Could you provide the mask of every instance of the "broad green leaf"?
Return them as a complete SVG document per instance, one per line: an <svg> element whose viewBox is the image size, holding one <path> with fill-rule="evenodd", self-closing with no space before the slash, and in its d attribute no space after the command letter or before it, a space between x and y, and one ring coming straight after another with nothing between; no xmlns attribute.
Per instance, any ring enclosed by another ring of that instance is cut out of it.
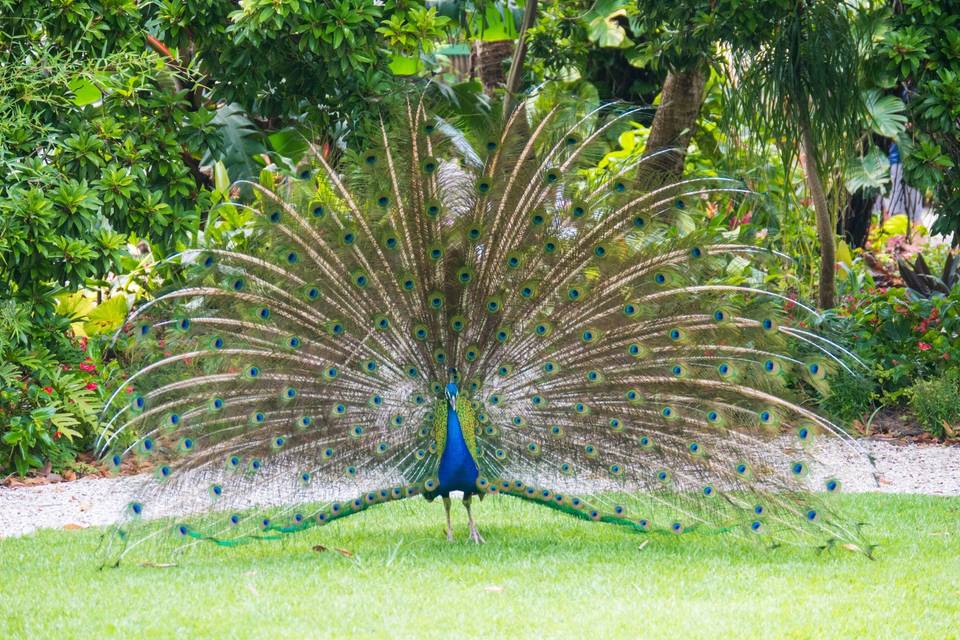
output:
<svg viewBox="0 0 960 640"><path fill-rule="evenodd" d="M394 55L389 64L389 69L394 75L401 76L410 76L415 75L419 71L420 65L419 58L410 56Z"/></svg>
<svg viewBox="0 0 960 640"><path fill-rule="evenodd" d="M81 107L99 102L103 97L101 92L98 87L88 80L83 78L74 78L68 83L68 87L74 95L73 100L74 104Z"/></svg>
<svg viewBox="0 0 960 640"><path fill-rule="evenodd" d="M865 104L869 117L872 131L880 135L890 138L896 138L906 130L907 120L905 103L897 97L889 95L882 95L876 90L869 90L865 97Z"/></svg>
<svg viewBox="0 0 960 640"><path fill-rule="evenodd" d="M284 158L289 159L294 165L300 161L304 154L309 148L308 140L309 133L294 127L287 127L268 136L268 141L272 150Z"/></svg>
<svg viewBox="0 0 960 640"><path fill-rule="evenodd" d="M73 320L84 320L95 309L96 305L95 300L87 296L82 290L77 292L60 294L55 297L57 314L67 317Z"/></svg>
<svg viewBox="0 0 960 640"><path fill-rule="evenodd" d="M839 240L837 244L836 253L836 261L847 266L848 268L852 266L853 262L853 258L851 250L848 244L843 240Z"/></svg>
<svg viewBox="0 0 960 640"><path fill-rule="evenodd" d="M209 165L219 160L223 162L231 179L235 180L248 179L256 176L260 168L254 157L266 152L259 130L238 104L227 104L219 108L211 122L219 127L219 148L208 150L201 161L202 165Z"/></svg>
<svg viewBox="0 0 960 640"><path fill-rule="evenodd" d="M846 174L846 187L851 194L863 189L868 188L882 189L890 179L890 165L888 157L878 147L874 146L861 158L852 158L848 163Z"/></svg>
<svg viewBox="0 0 960 640"><path fill-rule="evenodd" d="M631 3L627 0L599 0L583 17L588 29L589 39L601 47L616 48L631 46L633 42L629 38L626 32L617 21L617 17L623 17L627 15L626 9Z"/></svg>
<svg viewBox="0 0 960 640"><path fill-rule="evenodd" d="M125 295L115 295L97 306L88 316L87 321L84 325L84 331L89 335L98 335L113 332L123 324L128 312L128 305Z"/></svg>
<svg viewBox="0 0 960 640"><path fill-rule="evenodd" d="M230 180L228 171L223 162L218 160L214 165L213 171L214 179L214 183L216 191L223 195L227 195L230 185Z"/></svg>

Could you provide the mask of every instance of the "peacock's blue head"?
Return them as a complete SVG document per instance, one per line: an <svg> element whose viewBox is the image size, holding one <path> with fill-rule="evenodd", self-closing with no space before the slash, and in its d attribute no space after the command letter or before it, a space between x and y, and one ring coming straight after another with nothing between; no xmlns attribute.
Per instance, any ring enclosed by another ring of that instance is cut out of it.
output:
<svg viewBox="0 0 960 640"><path fill-rule="evenodd" d="M458 393L458 387L456 383L451 382L446 385L445 393L448 401L452 407L454 407Z"/></svg>

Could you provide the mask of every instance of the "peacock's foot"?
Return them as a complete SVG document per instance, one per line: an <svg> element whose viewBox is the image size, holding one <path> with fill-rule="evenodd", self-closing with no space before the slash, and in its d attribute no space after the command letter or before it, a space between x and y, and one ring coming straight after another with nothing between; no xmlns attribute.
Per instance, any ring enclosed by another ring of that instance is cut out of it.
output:
<svg viewBox="0 0 960 640"><path fill-rule="evenodd" d="M485 541L475 526L471 526L470 529L469 539L477 544L484 544Z"/></svg>

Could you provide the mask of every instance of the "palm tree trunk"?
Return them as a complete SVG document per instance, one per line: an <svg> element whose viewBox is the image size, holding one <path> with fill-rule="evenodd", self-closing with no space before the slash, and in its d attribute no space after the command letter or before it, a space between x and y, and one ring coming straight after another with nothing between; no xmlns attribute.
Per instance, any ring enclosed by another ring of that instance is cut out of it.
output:
<svg viewBox="0 0 960 640"><path fill-rule="evenodd" d="M817 233L820 246L821 261L819 279L819 306L823 309L829 309L835 306L836 291L835 286L836 252L834 226L819 171L819 165L811 132L809 120L801 115L799 126L805 162L805 175L814 205Z"/></svg>
<svg viewBox="0 0 960 640"><path fill-rule="evenodd" d="M641 162L638 170L638 182L641 186L646 187L674 180L682 175L686 151L694 132L704 96L707 74L703 68L697 66L689 69L668 72L661 93L661 101L653 119L644 154L648 155L666 149L674 149L671 154L658 157L655 161Z"/></svg>

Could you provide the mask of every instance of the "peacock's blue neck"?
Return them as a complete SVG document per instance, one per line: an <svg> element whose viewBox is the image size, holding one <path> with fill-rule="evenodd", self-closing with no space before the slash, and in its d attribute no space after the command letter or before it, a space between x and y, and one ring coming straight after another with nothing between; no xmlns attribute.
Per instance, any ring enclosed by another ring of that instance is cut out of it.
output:
<svg viewBox="0 0 960 640"><path fill-rule="evenodd" d="M455 409L451 407L447 413L445 446L441 456L438 472L439 488L438 494L446 496L452 491L476 492L476 483L479 473L477 465L468 448L462 432L459 418Z"/></svg>

